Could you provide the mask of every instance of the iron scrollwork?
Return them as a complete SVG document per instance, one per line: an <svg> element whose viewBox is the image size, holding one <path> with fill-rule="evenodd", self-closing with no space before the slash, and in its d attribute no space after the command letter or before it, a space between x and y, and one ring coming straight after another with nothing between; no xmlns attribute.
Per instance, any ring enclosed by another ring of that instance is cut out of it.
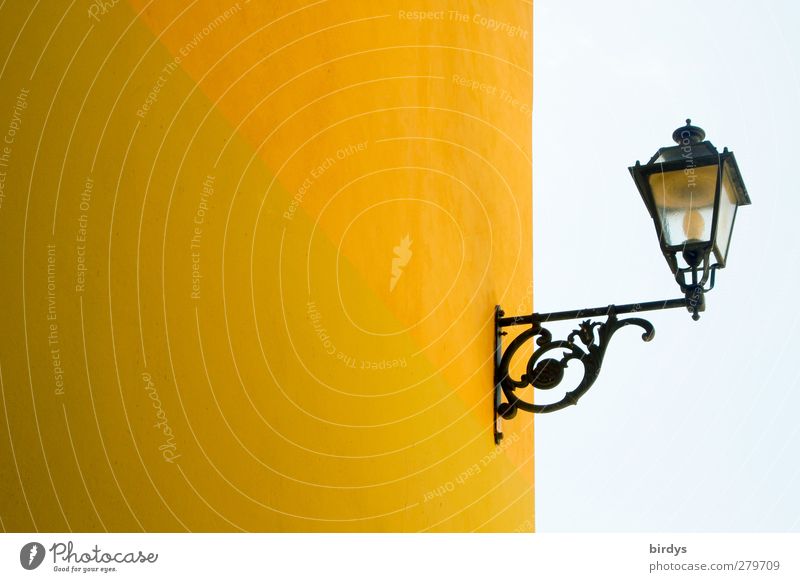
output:
<svg viewBox="0 0 800 582"><path fill-rule="evenodd" d="M653 339L655 332L653 325L647 320L637 317L618 319L615 307L611 306L606 309L606 322L594 322L589 319L583 321L568 336L566 340L553 340L550 332L531 316L520 318L519 322L513 318L503 319L504 312L497 307L496 322L495 425L495 439L497 443L503 437L499 426L500 418L509 419L514 417L519 410L535 413L550 413L578 403L579 399L591 388L598 377L608 344L616 331L623 327L633 325L643 328L642 338L646 343ZM559 401L548 404L537 404L523 400L517 396L516 390L531 386L536 389L550 390L559 386L564 378L565 369L575 359L583 365L583 376L577 387L567 392ZM536 347L528 360L524 373L516 379L511 376L509 369L514 356L530 341L534 341ZM502 345L503 327L530 322L530 327L521 332L503 352ZM547 316L539 316L545 320Z"/></svg>

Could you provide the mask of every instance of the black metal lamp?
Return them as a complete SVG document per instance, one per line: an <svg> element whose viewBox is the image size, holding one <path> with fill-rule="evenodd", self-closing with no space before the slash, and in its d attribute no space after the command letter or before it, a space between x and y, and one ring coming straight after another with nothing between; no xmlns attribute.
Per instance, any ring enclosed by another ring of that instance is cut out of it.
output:
<svg viewBox="0 0 800 582"><path fill-rule="evenodd" d="M662 251L677 281L687 298L694 320L699 318L699 312L704 310L703 294L713 288L715 269L725 267L733 227L738 206L751 204L733 153L726 149L720 154L710 141L705 141L705 132L687 119L685 126L674 131L672 138L678 145L659 149L645 166L638 163L629 169L655 225Z"/></svg>
<svg viewBox="0 0 800 582"><path fill-rule="evenodd" d="M687 119L686 126L676 129L672 136L677 145L660 148L645 166L638 162L629 169L654 223L663 254L684 295L682 298L562 312L506 317L500 306L496 307L495 320L494 437L497 444L502 438L501 420L513 418L518 410L536 413L552 412L576 404L597 379L609 341L618 328L633 325L643 328L643 341L650 341L654 336L654 328L649 321L639 318L618 319L616 315L681 307L688 309L696 321L705 307L704 294L713 288L716 270L725 267L737 208L751 203L733 154L726 147L721 154L705 137L705 132ZM581 362L584 374L580 383L560 400L551 404L537 404L521 399L515 391L529 387L542 390L551 390L561 384L566 366L575 359ZM554 340L542 324L551 321L578 319L586 317L607 316L606 322L583 321L563 340ZM516 351L535 338L535 348L519 378L511 378L509 370ZM504 350L502 344L505 327L528 325Z"/></svg>

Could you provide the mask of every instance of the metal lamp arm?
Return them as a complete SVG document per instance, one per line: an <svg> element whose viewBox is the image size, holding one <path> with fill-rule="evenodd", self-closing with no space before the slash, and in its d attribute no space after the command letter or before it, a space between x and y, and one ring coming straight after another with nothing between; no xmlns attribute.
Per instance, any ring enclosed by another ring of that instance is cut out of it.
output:
<svg viewBox="0 0 800 582"><path fill-rule="evenodd" d="M616 330L633 324L643 329L642 339L649 342L655 335L654 327L649 321L636 317L620 319L616 315L683 307L688 308L690 299L685 298L621 305L615 305L577 310L509 317L497 305L495 320L496 345L495 350L495 396L494 400L495 436L496 443L502 439L501 419L512 419L519 410L534 413L545 413L554 412L575 404L592 386L598 377L608 345ZM531 386L536 389L549 390L558 386L564 378L564 371L570 362L578 360L583 366L583 377L574 389L568 392L557 402L549 404L535 404L517 397L516 390ZM548 322L603 316L607 318L605 322L593 322L589 319L584 320L568 336L566 340L553 340L551 333L541 325ZM511 377L509 369L514 355L530 341L534 341L536 347L527 362L524 373L517 379ZM502 328L527 324L531 326L519 334L504 350L502 344L502 337L508 333ZM561 354L561 358L543 357L551 352Z"/></svg>

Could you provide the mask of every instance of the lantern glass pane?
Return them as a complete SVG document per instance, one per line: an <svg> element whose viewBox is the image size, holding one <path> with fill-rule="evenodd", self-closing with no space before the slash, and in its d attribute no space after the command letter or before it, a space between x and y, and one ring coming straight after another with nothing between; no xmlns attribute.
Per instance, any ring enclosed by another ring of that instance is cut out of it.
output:
<svg viewBox="0 0 800 582"><path fill-rule="evenodd" d="M648 176L649 183L654 205L661 223L663 242L671 247L694 243L711 241L714 201L717 176L717 165L695 167L695 168L656 172Z"/></svg>
<svg viewBox="0 0 800 582"><path fill-rule="evenodd" d="M720 264L724 267L727 254L737 207L737 201L736 192L730 167L730 162L726 160L723 169L720 193L720 201L715 245L715 254Z"/></svg>

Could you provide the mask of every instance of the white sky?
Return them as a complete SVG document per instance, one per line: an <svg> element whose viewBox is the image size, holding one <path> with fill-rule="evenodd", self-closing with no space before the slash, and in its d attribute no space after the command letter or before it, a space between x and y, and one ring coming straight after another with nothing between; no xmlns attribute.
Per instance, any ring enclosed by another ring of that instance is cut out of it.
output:
<svg viewBox="0 0 800 582"><path fill-rule="evenodd" d="M626 167L638 159L645 163L659 146L672 145L671 134L689 116L721 151L726 145L735 153L753 205L739 209L726 270L719 271L716 288L707 296L707 310L696 323L681 309L646 314L656 327L656 338L643 344L637 327L619 330L612 341L599 379L577 407L536 418L537 531L800 531L800 385L798 307L800 303L800 193L796 179L800 126L800 2L684 1L659 2L534 0L534 236L535 310L541 312L678 297L680 292L660 252L654 229ZM569 322L551 329L558 340L573 327Z"/></svg>

